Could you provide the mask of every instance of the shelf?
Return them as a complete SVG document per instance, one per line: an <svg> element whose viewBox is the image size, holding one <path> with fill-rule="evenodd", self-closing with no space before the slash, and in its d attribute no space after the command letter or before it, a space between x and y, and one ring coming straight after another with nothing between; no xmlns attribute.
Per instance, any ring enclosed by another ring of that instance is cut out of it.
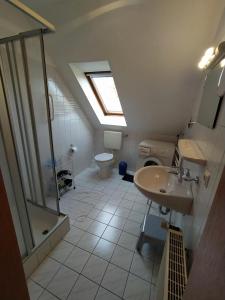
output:
<svg viewBox="0 0 225 300"><path fill-rule="evenodd" d="M180 139L178 142L178 147L180 155L180 157L184 159L195 163L201 165L206 165L206 160L199 147L196 142L190 139Z"/></svg>

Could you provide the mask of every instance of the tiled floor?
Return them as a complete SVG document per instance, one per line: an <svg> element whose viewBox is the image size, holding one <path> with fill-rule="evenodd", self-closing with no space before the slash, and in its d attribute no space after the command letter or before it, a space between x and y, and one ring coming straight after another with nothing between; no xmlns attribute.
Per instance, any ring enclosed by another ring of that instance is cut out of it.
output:
<svg viewBox="0 0 225 300"><path fill-rule="evenodd" d="M71 230L42 263L29 279L28 284L31 300L52 300L57 299L80 300L114 300L118 299L133 300L154 300L155 286L162 252L162 248L157 245L151 247L146 244L142 256L136 252L135 248L140 229L140 226L147 208L147 200L135 187L132 183L122 181L115 169L112 178L104 180L99 179L95 169L89 168L76 177L76 190L69 191L60 201L61 211L69 215L71 222ZM152 214L159 215L157 205L150 210Z"/></svg>

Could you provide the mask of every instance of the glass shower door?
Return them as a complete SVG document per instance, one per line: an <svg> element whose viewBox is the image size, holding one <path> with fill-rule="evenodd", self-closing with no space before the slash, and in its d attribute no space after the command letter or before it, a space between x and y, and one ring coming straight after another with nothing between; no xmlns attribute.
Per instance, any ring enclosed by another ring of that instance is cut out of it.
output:
<svg viewBox="0 0 225 300"><path fill-rule="evenodd" d="M0 63L1 77L1 83L4 90L4 101L5 109L0 114L1 129L5 148L10 139L14 148L18 170L18 176L21 183L21 188L24 200L24 203L17 199L18 205L25 205L29 220L30 220L31 236L30 240L34 242L32 235L32 231L36 225L34 223L41 222L39 217L37 220L37 210L32 209L36 206L39 210L42 209L57 215L59 215L59 203L55 167L50 117L51 113L49 104L45 63L43 38L41 32L37 36L24 38L20 37L0 44L0 51L1 59ZM12 153L6 151L8 161L12 160ZM13 178L13 165L8 164ZM3 120L7 120L8 124ZM54 221L51 225L54 226ZM28 246L31 247L31 242Z"/></svg>
<svg viewBox="0 0 225 300"><path fill-rule="evenodd" d="M1 45L2 65L4 76L4 83L6 94L7 102L13 134L22 176L24 189L26 193L26 199L37 205L59 212L57 187L56 182L54 164L54 160L51 137L49 133L50 128L48 112L49 106L48 99L46 100L44 71L43 70L42 55L40 37L30 37L25 40L13 41L5 45Z"/></svg>

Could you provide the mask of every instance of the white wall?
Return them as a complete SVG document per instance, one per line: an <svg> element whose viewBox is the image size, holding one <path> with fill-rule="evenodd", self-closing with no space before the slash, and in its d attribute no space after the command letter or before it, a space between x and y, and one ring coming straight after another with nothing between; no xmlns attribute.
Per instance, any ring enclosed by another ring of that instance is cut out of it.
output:
<svg viewBox="0 0 225 300"><path fill-rule="evenodd" d="M175 136L181 131L191 116L192 107L200 82L200 73L196 67L203 50L208 47L218 25L224 6L224 0L213 1L209 0L187 1L174 0L170 1L160 0L156 1L144 0L85 0L81 1L67 0L50 1L42 0L37 1L23 0L29 5L56 25L56 33L49 35L46 41L46 47L56 62L62 76L69 85L72 92L76 95L85 111L96 128L102 128L68 64L75 63L99 61L105 60L109 61L112 70L127 124L127 130L134 133L151 135L153 134Z"/></svg>
<svg viewBox="0 0 225 300"><path fill-rule="evenodd" d="M38 28L40 28L40 25L35 21L28 17L17 9L5 1L1 1L0 4L0 38L2 38L13 35L17 34L20 32L31 30Z"/></svg>
<svg viewBox="0 0 225 300"><path fill-rule="evenodd" d="M59 75L55 66L48 64L47 68L48 74L49 93L50 93L53 99L54 107L54 119L52 122L54 147L57 164L57 170L64 169L68 169L72 170L74 175L77 174L90 165L94 150L94 131L93 129L76 100L67 88L61 77ZM77 148L77 153L72 154L70 150L71 143Z"/></svg>
<svg viewBox="0 0 225 300"><path fill-rule="evenodd" d="M207 165L206 167L209 171L211 175L208 187L206 188L203 181L203 176L205 168L198 167L196 164L189 165L193 173L193 174L200 175L200 183L198 187L196 185L194 188L195 195L193 213L193 217L185 217L183 226L185 231L189 247L195 249L198 244L200 238L204 228L220 178L225 162L224 158L225 148L225 102L224 99L220 112L218 121L215 129L210 129L199 124L195 124L192 128L186 130L186 136L195 140L200 147L207 161ZM225 13L217 30L217 34L214 39L211 45L217 46L220 42L225 40ZM202 86L199 91L199 95L196 101L193 111L193 120L197 119L198 112L202 91Z"/></svg>
<svg viewBox="0 0 225 300"><path fill-rule="evenodd" d="M216 32L224 6L224 0L213 1L209 0L189 1L175 1L124 0L106 0L102 1L92 0L76 1L72 0L64 1L49 1L41 0L37 1L23 0L29 5L56 25L56 32L46 39L46 47L54 59L63 78L68 85L72 93L80 103L95 129L95 154L103 152L103 129L122 130L128 134L119 153L119 159L125 159L128 163L128 169L135 170L138 143L145 138L157 137L158 140L174 139L184 128L191 116L192 108L201 80L201 74L197 68L198 61L206 48L210 46L210 43ZM127 128L101 126L79 84L69 66L70 63L77 63L109 60L127 123Z"/></svg>

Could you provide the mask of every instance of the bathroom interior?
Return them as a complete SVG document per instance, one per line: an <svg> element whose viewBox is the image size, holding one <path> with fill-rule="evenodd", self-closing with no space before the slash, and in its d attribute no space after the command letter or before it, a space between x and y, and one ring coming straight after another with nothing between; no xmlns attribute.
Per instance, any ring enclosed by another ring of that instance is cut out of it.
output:
<svg viewBox="0 0 225 300"><path fill-rule="evenodd" d="M41 300L67 299L72 300L166 300L193 299L216 300L225 298L225 283L223 274L225 241L224 206L222 199L225 191L225 104L223 99L225 92L225 2L221 0L173 1L129 0L41 0L5 1L0 1L0 128L1 199L5 199L10 211L9 217L12 221L12 236L15 236L15 260L6 257L12 248L7 248L4 214L0 206L1 247L5 254L0 255L6 266L3 278L2 299Z"/></svg>

